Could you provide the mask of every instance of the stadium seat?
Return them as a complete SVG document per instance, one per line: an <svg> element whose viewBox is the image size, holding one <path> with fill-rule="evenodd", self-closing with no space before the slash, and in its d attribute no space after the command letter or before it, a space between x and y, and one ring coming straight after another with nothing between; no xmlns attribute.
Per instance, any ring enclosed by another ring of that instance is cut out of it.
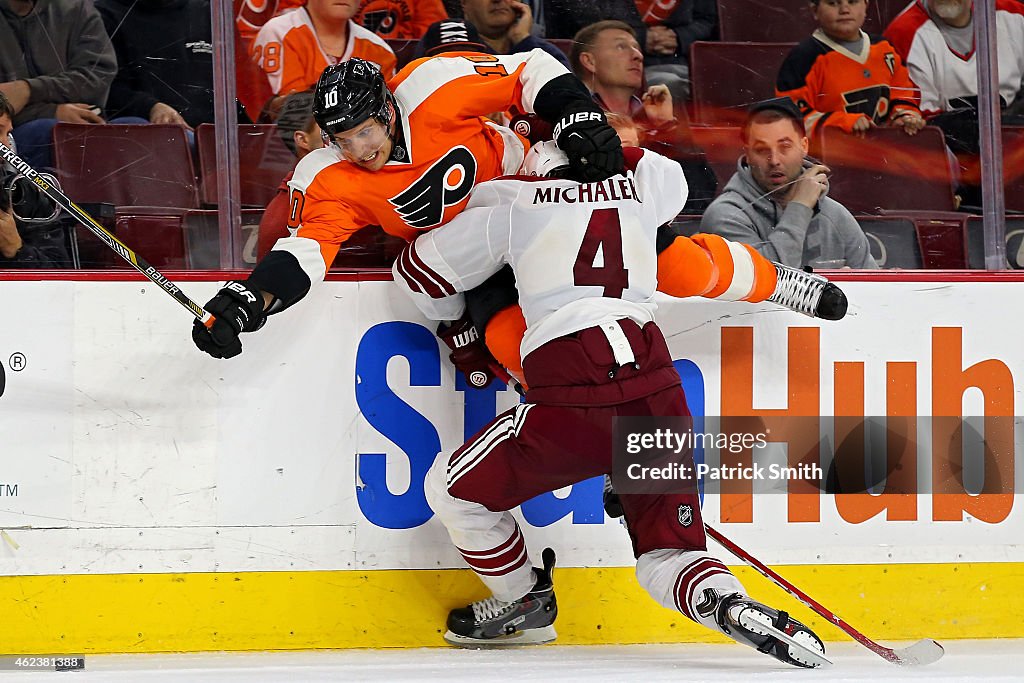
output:
<svg viewBox="0 0 1024 683"><path fill-rule="evenodd" d="M924 264L915 223L911 218L899 216L857 216L856 219L868 238L872 256L881 268L921 269Z"/></svg>
<svg viewBox="0 0 1024 683"><path fill-rule="evenodd" d="M58 177L66 194L76 202L104 202L119 206L140 206L198 208L195 174L184 127L174 125L100 125L60 123L53 128L54 160Z"/></svg>
<svg viewBox="0 0 1024 683"><path fill-rule="evenodd" d="M1005 220L1005 253L1008 267L1012 269L1024 269L1024 216L1014 215L1006 215ZM968 261L971 269L985 269L985 240L983 224L983 218L979 216L968 216L967 221Z"/></svg>
<svg viewBox="0 0 1024 683"><path fill-rule="evenodd" d="M776 79L781 63L792 48L793 43L742 43L697 41L691 45L690 73L692 77L693 124L716 125L740 125L745 118L747 105L774 96Z"/></svg>
<svg viewBox="0 0 1024 683"><path fill-rule="evenodd" d="M235 239L238 251L232 263L221 264L220 253L220 235L218 210L193 210L185 213L183 220L184 249L186 268L193 270L213 270L225 268L252 268L256 263L256 244L259 223L264 213L264 209L242 209L240 230Z"/></svg>
<svg viewBox="0 0 1024 683"><path fill-rule="evenodd" d="M851 135L835 128L824 127L819 142L822 162L831 168L829 195L854 213L877 214L883 211L952 211L956 208L947 154L942 131L929 125L914 136L908 136L896 128L875 128L863 137Z"/></svg>
<svg viewBox="0 0 1024 683"><path fill-rule="evenodd" d="M283 178L294 169L297 159L280 139L275 124L240 124L238 128L238 146L241 204L246 207L264 208L276 192ZM216 206L219 201L218 174L215 128L212 124L202 124L195 129L200 172L200 197L204 206Z"/></svg>
<svg viewBox="0 0 1024 683"><path fill-rule="evenodd" d="M776 0L768 4L761 0L717 0L720 39L724 41L781 42L799 42L807 38L817 27L808 0ZM911 0L873 0L868 4L864 30L870 34L881 34L893 17L909 4Z"/></svg>
<svg viewBox="0 0 1024 683"><path fill-rule="evenodd" d="M722 41L735 42L798 42L810 36L817 25L810 10L810 3L806 0L776 0L768 4L760 0L717 0L719 29L719 36Z"/></svg>
<svg viewBox="0 0 1024 683"><path fill-rule="evenodd" d="M739 157L743 154L743 145L740 128L723 126L711 127L700 127L696 126L690 129L694 140L697 147L703 150L709 164L714 172L718 182L718 195L722 191L736 170Z"/></svg>
<svg viewBox="0 0 1024 683"><path fill-rule="evenodd" d="M882 212L886 216L906 219L913 222L921 255L922 267L926 269L965 269L969 267L968 255L967 222L968 214L950 211L926 211L903 210Z"/></svg>
<svg viewBox="0 0 1024 683"><path fill-rule="evenodd" d="M405 39L386 39L386 41L396 55L397 61L396 69L400 70L411 61L415 52L419 40Z"/></svg>
<svg viewBox="0 0 1024 683"><path fill-rule="evenodd" d="M1024 127L1008 127L1003 127L1002 134L1005 208L1010 211L1024 212Z"/></svg>

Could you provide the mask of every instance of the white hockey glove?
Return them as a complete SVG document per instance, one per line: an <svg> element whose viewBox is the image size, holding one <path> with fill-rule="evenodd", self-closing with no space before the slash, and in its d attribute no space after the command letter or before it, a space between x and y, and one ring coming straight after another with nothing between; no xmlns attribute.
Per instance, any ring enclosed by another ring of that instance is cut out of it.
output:
<svg viewBox="0 0 1024 683"><path fill-rule="evenodd" d="M828 320L841 320L847 313L848 299L842 290L822 276L773 262L777 269L777 283L775 289L767 300L803 314Z"/></svg>

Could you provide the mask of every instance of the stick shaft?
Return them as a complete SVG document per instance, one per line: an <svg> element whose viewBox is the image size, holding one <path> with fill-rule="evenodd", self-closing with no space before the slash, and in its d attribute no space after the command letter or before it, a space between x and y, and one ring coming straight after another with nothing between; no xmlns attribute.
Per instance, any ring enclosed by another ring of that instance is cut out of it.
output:
<svg viewBox="0 0 1024 683"><path fill-rule="evenodd" d="M123 259L139 272L167 293L203 323L207 323L212 320L212 315L191 299L176 285L164 276L154 267L119 240L110 232L66 196L61 190L47 182L38 172L5 145L0 144L0 156L20 173L33 182L36 187L88 229Z"/></svg>

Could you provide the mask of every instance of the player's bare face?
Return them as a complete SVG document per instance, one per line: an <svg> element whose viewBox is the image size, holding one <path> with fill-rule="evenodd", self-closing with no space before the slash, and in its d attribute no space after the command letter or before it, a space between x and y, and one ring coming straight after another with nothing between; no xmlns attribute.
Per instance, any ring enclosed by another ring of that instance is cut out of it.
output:
<svg viewBox="0 0 1024 683"><path fill-rule="evenodd" d="M349 19L355 15L358 10L358 4L357 0L307 0L307 7L314 14L329 20L338 21Z"/></svg>
<svg viewBox="0 0 1024 683"><path fill-rule="evenodd" d="M391 152L392 142L385 126L374 118L370 118L354 128L350 130L333 134L333 138L347 160L369 171L377 171L385 165Z"/></svg>
<svg viewBox="0 0 1024 683"><path fill-rule="evenodd" d="M824 32L832 39L838 41L853 41L858 38L866 17L867 4L866 0L819 0L813 9L816 20Z"/></svg>
<svg viewBox="0 0 1024 683"><path fill-rule="evenodd" d="M746 157L754 180L761 189L766 192L784 191L802 174L802 163L807 150L808 140L799 133L790 119L782 119L772 122L751 124L746 148Z"/></svg>
<svg viewBox="0 0 1024 683"><path fill-rule="evenodd" d="M596 82L611 87L627 87L633 89L640 88L643 78L643 56L638 43L629 32L619 29L608 29L598 34L589 52L593 61Z"/></svg>

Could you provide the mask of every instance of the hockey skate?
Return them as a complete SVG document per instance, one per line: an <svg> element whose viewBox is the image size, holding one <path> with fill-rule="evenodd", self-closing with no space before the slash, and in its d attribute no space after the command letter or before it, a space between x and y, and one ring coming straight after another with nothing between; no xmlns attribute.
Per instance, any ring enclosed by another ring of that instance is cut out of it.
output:
<svg viewBox="0 0 1024 683"><path fill-rule="evenodd" d="M557 605L552 582L552 572L555 562L555 552L549 548L542 553L544 568L534 568L537 579L533 589L523 597L513 602L505 602L493 597L473 603L466 607L451 610L447 622L448 631L443 638L450 644L468 648L486 648L502 646L536 645L553 641L557 636L553 624L557 614Z"/></svg>
<svg viewBox="0 0 1024 683"><path fill-rule="evenodd" d="M738 642L748 645L783 662L797 667L812 668L832 665L824 656L825 649L821 640L806 626L792 618L785 612L775 610L738 593L734 593L723 597L709 590L713 595L705 595L707 607L715 608L713 604L717 600L716 620L723 632Z"/></svg>
<svg viewBox="0 0 1024 683"><path fill-rule="evenodd" d="M828 320L839 320L846 316L848 304L845 294L835 285L822 276L787 266L776 262L778 277L776 287L767 300L803 314Z"/></svg>

